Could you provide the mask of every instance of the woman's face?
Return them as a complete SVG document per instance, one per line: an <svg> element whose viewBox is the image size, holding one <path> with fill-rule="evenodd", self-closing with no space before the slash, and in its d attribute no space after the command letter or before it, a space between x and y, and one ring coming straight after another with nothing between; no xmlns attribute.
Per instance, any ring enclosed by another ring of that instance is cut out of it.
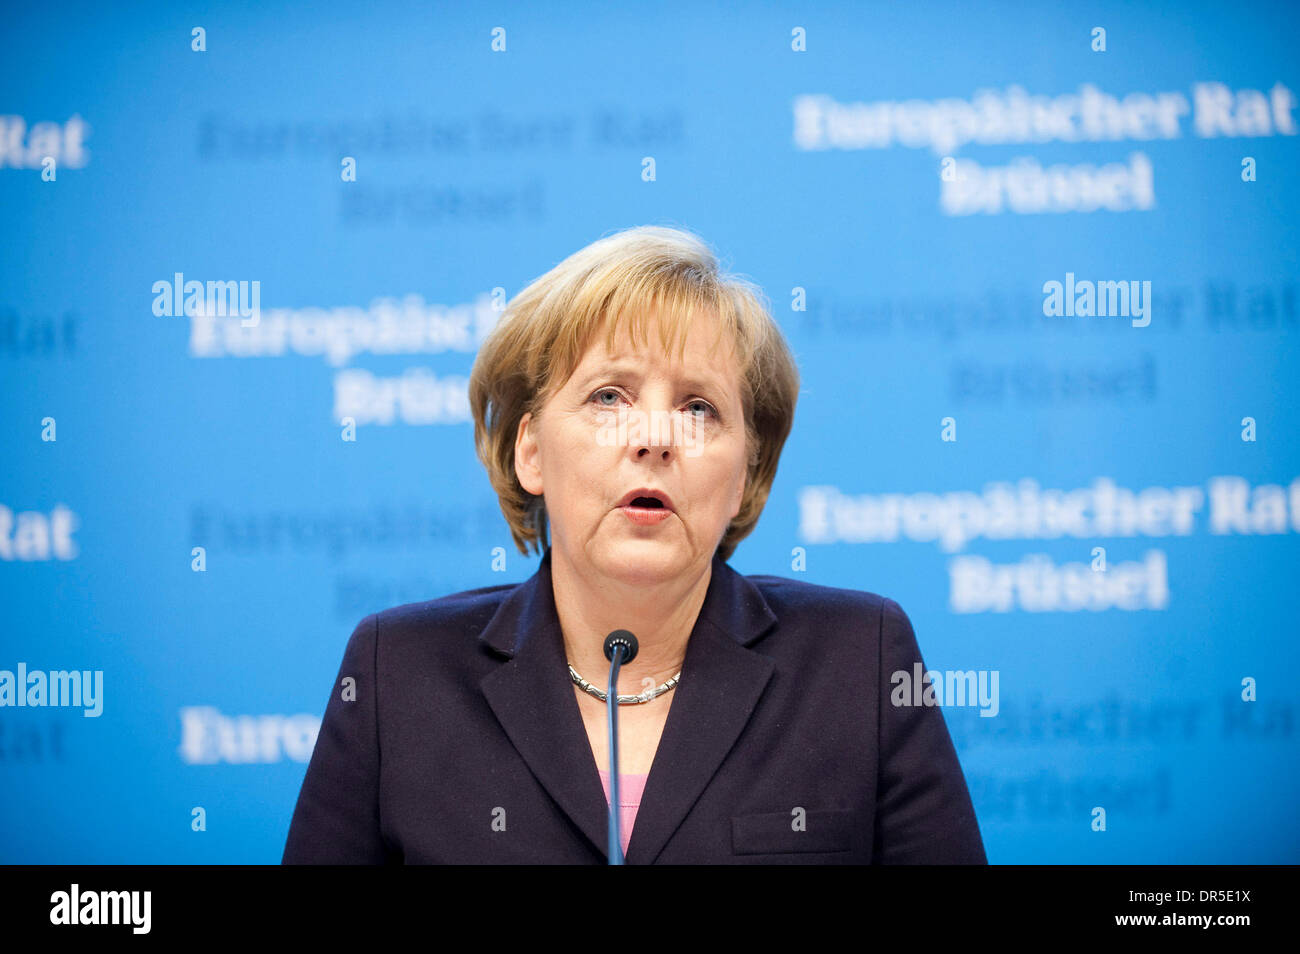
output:
<svg viewBox="0 0 1300 954"><path fill-rule="evenodd" d="M690 326L682 359L663 353L656 326L649 329L646 348L635 347L625 326L610 353L601 330L570 377L535 416L525 414L517 434L515 468L524 490L545 497L553 550L575 567L631 583L651 583L701 569L709 563L729 523L739 511L746 481L746 434L738 368L727 337L718 338L718 350L710 350L717 335L712 321L696 321ZM629 493L645 488L658 492L666 508L624 507Z"/></svg>

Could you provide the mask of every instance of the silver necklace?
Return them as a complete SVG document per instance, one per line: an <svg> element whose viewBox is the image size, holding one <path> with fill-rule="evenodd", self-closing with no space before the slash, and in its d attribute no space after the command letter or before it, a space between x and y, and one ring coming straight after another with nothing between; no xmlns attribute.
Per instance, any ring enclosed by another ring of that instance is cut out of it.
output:
<svg viewBox="0 0 1300 954"><path fill-rule="evenodd" d="M617 695L616 700L618 705L640 704L649 702L660 695L672 690L680 681L681 671L656 688L634 695ZM607 700L607 693L594 686L580 676L570 663L568 667L572 681L583 690L603 702Z"/></svg>

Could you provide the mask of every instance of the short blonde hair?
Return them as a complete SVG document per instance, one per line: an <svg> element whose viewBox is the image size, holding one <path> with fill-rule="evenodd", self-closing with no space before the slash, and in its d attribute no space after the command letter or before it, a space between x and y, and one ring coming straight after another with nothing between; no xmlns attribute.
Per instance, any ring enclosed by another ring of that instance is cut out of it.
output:
<svg viewBox="0 0 1300 954"><path fill-rule="evenodd" d="M745 278L721 272L716 255L699 236L681 229L645 225L606 236L578 251L529 284L509 304L479 350L469 379L469 400L474 419L476 452L485 466L518 549L527 556L530 543L540 553L549 544L544 498L526 492L516 476L514 454L518 425L526 413L537 414L551 396L567 382L600 328L605 329L610 350L625 319L634 340L646 341L649 316L660 315L661 342L666 350L675 336L680 360L690 323L698 313L717 316L720 336L730 333L739 363L748 455L747 481L739 511L722 537L717 552L725 561L755 526L769 495L782 448L791 430L800 380L792 355L760 289Z"/></svg>

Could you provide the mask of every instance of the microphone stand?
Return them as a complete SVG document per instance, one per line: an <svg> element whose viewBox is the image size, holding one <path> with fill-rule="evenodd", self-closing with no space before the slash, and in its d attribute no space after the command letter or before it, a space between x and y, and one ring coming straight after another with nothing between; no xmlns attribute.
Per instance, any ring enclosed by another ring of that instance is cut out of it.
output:
<svg viewBox="0 0 1300 954"><path fill-rule="evenodd" d="M604 651L607 658L612 660L606 697L608 720L610 775L610 798L608 832L608 865L624 865L624 858L621 842L621 810L619 792L619 770L617 716L618 703L617 698L618 673L622 664L635 658L638 648L637 640L633 634L625 630L617 630L609 634L604 644Z"/></svg>

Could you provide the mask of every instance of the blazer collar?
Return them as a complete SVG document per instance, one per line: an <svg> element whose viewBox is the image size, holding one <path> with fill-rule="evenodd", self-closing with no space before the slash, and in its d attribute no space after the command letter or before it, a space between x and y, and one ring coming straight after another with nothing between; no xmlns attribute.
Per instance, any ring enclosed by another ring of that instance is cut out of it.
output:
<svg viewBox="0 0 1300 954"><path fill-rule="evenodd" d="M516 656L532 636L552 630L559 635L558 615L555 604L551 571L551 548L547 547L537 569L532 577L515 587L499 607L478 639L497 652L508 657ZM712 562L711 579L699 614L743 646L749 646L763 635L777 622L777 618L756 586L715 554Z"/></svg>
<svg viewBox="0 0 1300 954"><path fill-rule="evenodd" d="M706 787L752 714L774 668L769 659L748 648L778 622L758 588L715 555L708 590L689 640L683 666L628 847L627 863L652 863ZM548 547L534 576L512 589L478 638L506 660L481 681L481 689L514 747L562 810L603 856L606 852L608 807L568 673L551 578L551 551Z"/></svg>

